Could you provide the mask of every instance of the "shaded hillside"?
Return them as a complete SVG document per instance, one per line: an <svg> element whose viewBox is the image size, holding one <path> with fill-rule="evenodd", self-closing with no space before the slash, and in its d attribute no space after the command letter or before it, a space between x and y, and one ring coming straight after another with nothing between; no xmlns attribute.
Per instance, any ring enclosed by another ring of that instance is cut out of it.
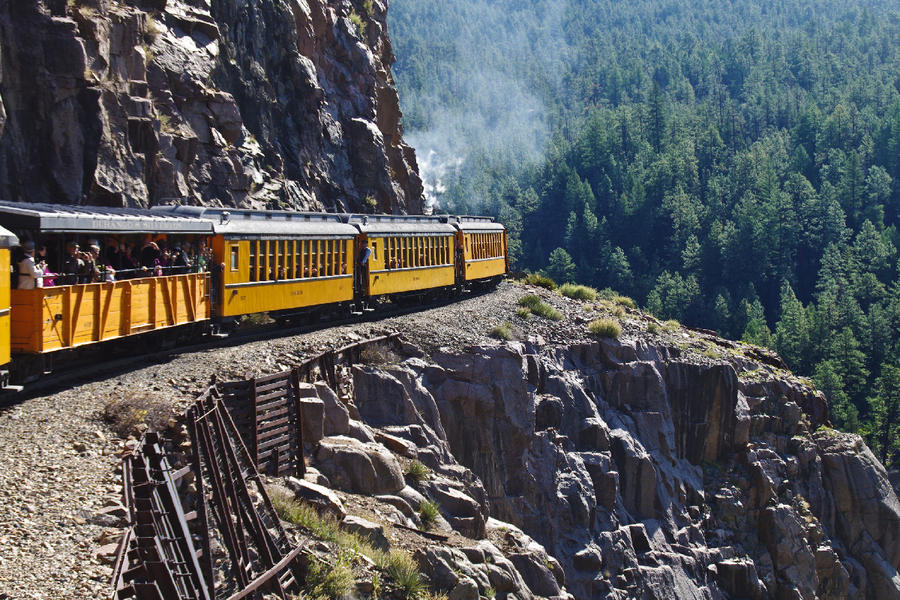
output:
<svg viewBox="0 0 900 600"><path fill-rule="evenodd" d="M4 125L0 142L0 197L8 200L146 206L176 199L192 203L316 210L422 212L422 191L414 153L402 140L399 106L389 70L393 57L385 23L386 5L379 0L354 2L203 0L18 0L0 3L0 44Z"/></svg>

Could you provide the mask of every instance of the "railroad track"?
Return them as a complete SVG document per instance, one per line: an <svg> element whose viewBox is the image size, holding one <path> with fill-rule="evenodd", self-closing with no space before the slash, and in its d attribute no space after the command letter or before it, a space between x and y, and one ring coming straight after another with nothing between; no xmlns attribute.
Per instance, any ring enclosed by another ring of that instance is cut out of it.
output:
<svg viewBox="0 0 900 600"><path fill-rule="evenodd" d="M127 344L121 347L130 349L123 358L107 359L109 350L102 344L84 348L84 356L65 362L51 372L34 381L26 383L23 391L0 393L0 409L12 406L32 398L54 394L74 386L124 374L139 366L169 362L175 355L239 346L247 343L300 335L340 326L374 322L446 306L456 302L468 300L492 292L494 288L481 290L469 290L461 297L437 299L427 303L404 305L387 302L379 304L374 310L365 312L360 315L349 315L301 325L285 325L275 322L250 329L237 329L227 334L207 335L200 342L173 345L163 349L147 351L141 339L116 340Z"/></svg>

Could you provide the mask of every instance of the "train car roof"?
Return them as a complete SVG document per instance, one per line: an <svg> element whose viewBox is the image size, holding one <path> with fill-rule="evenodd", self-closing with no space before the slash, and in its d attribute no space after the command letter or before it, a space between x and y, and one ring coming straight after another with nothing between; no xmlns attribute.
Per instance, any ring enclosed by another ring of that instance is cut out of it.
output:
<svg viewBox="0 0 900 600"><path fill-rule="evenodd" d="M157 206L152 209L155 213L187 216L211 222L215 233L230 236L272 236L313 237L330 236L351 237L358 232L344 221L345 215L338 214L288 211L275 211L193 206L172 206Z"/></svg>
<svg viewBox="0 0 900 600"><path fill-rule="evenodd" d="M213 234L212 222L180 215L158 213L145 209L63 205L40 203L27 203L0 201L0 225L13 229L26 229L47 232L88 233L161 233L184 234Z"/></svg>
<svg viewBox="0 0 900 600"><path fill-rule="evenodd" d="M349 223L354 226L361 232L370 235L386 234L384 233L407 235L442 234L452 235L456 229L449 223L446 216L413 215L366 215L350 214L348 218Z"/></svg>
<svg viewBox="0 0 900 600"><path fill-rule="evenodd" d="M18 238L15 234L4 228L0 226L0 248L10 248L19 244Z"/></svg>
<svg viewBox="0 0 900 600"><path fill-rule="evenodd" d="M448 217L448 221L461 231L492 231L497 232L504 231L505 227L500 223L495 222L494 217L474 216L461 216L456 215Z"/></svg>

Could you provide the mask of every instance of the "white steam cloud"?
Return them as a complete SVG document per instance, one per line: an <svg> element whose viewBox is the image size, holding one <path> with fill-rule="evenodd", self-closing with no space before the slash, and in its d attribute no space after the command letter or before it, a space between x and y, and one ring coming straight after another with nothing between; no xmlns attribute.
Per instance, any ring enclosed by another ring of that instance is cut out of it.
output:
<svg viewBox="0 0 900 600"><path fill-rule="evenodd" d="M428 207L437 208L448 175L465 165L474 152L519 165L539 160L544 154L549 131L545 106L540 97L558 91L567 50L563 28L568 3L564 0L535 0L531 2L468 0L446 0L436 3L419 0L394 0L389 13L392 17L391 31L396 53L411 48L437 58L433 73L421 76L419 90L403 85L407 73L398 70L397 77L401 84L401 106L417 127L407 127L406 140L416 149ZM403 66L416 62L416 56L400 56ZM415 25L423 22L429 22L424 35ZM400 37L417 35L414 45Z"/></svg>

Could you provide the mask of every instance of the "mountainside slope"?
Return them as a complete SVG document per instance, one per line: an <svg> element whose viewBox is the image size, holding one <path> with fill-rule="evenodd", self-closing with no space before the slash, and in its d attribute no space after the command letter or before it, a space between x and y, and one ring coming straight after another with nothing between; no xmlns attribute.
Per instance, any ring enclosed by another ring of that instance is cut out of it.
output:
<svg viewBox="0 0 900 600"><path fill-rule="evenodd" d="M779 366L779 358L759 349L660 321L610 301L578 302L539 289L505 283L495 292L383 321L326 328L313 333L171 356L145 368L106 377L0 412L0 465L0 493L9 511L0 518L0 539L10 551L0 554L0 591L18 597L39 590L59 598L92 597L105 591L103 546L116 538L117 453L127 446L101 418L106 402L137 397L183 410L214 374L220 382L282 371L321 350L396 330L408 343L343 370L337 391L321 383L306 387L306 403L322 400L321 412L308 415L319 435L306 437L310 481L330 488L348 514L377 522L388 545L412 553L431 587L455 597L696 598L900 598L900 505L881 465L859 438L827 428L828 408L821 394ZM517 314L517 300L534 292L563 314L559 322ZM401 528L420 526L419 501L432 499L441 511L432 533L448 537L443 543ZM624 330L618 339L598 339L587 333L588 323L599 317L616 319ZM432 473L418 482L401 474L413 458L428 466ZM494 341L488 333L506 321L516 341ZM355 572L359 591L372 590L365 563ZM307 541L316 553L339 549Z"/></svg>
<svg viewBox="0 0 900 600"><path fill-rule="evenodd" d="M7 200L145 206L175 199L195 203L275 208L421 213L422 189L413 150L402 141L399 107L390 72L393 56L385 25L386 4L380 0L329 2L322 0L263 1L231 0L20 0L0 3L1 104L0 197Z"/></svg>

